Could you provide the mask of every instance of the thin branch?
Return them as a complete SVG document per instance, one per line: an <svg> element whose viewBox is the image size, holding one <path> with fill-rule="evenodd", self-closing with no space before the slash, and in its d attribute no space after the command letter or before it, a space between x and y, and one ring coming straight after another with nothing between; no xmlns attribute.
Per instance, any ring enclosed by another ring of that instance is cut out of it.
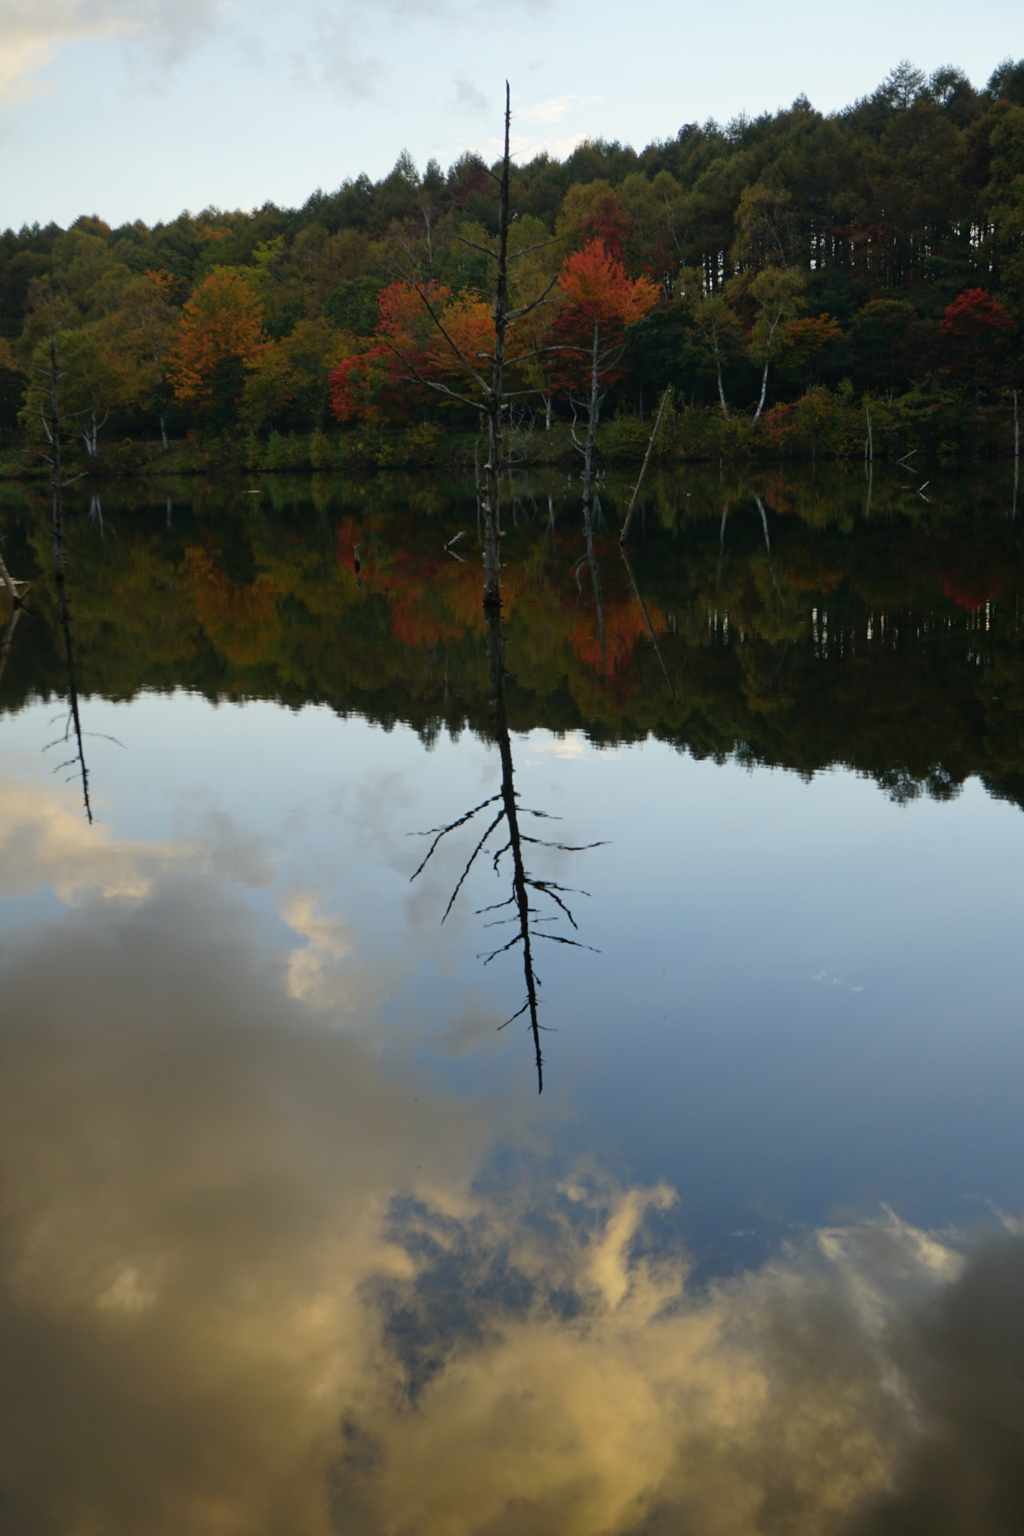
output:
<svg viewBox="0 0 1024 1536"><path fill-rule="evenodd" d="M477 959L484 959L484 965L490 964L493 959L504 953L525 942L523 931L520 931L506 944L484 956L483 951L477 955Z"/></svg>
<svg viewBox="0 0 1024 1536"><path fill-rule="evenodd" d="M663 658L660 647L653 628L646 605L640 591L630 562L620 535L620 552L635 595L639 604L648 634L673 699L675 698L674 687Z"/></svg>
<svg viewBox="0 0 1024 1536"><path fill-rule="evenodd" d="M533 838L521 833L521 841L563 852L571 852L588 851L601 846L606 846L608 840L601 840L585 845L570 845Z"/></svg>
<svg viewBox="0 0 1024 1536"><path fill-rule="evenodd" d="M415 835L428 836L436 835L430 848L418 867L410 878L410 884L420 874L430 859L438 845L444 836L470 821L478 812L501 798L500 793L492 796L450 824L439 828L434 828Z"/></svg>
<svg viewBox="0 0 1024 1536"><path fill-rule="evenodd" d="M508 1019L502 1024L497 1027L499 1032L527 1012L530 1007L530 999L528 998L521 1007Z"/></svg>
<svg viewBox="0 0 1024 1536"><path fill-rule="evenodd" d="M531 928L531 932L535 937L568 946L587 950L594 953L602 952L594 947L562 935L542 933Z"/></svg>
<svg viewBox="0 0 1024 1536"><path fill-rule="evenodd" d="M555 274L548 283L542 294L527 304L515 310L509 312L507 319L511 323L527 315L547 301L547 297L557 282L560 274Z"/></svg>
<svg viewBox="0 0 1024 1536"><path fill-rule="evenodd" d="M465 867L451 896L442 919L442 925L452 909L457 896L471 869L488 838L491 834L505 818L505 810L503 808L488 827L478 842Z"/></svg>
<svg viewBox="0 0 1024 1536"><path fill-rule="evenodd" d="M417 285L415 289L428 313L439 331L458 358L485 395L489 393L490 387L472 365L458 346L450 336L439 318L421 286Z"/></svg>
<svg viewBox="0 0 1024 1536"><path fill-rule="evenodd" d="M480 403L462 395L439 382L431 380L422 376L411 361L396 347L387 338L382 338L384 344L409 370L409 376L410 380L440 393L474 409L482 411L486 408Z"/></svg>

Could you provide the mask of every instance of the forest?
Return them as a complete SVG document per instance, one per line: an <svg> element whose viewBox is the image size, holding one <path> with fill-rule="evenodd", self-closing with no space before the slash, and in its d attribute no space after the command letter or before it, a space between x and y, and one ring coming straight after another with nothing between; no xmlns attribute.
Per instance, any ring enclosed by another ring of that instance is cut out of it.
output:
<svg viewBox="0 0 1024 1536"><path fill-rule="evenodd" d="M839 113L824 115L802 97L774 114L682 125L675 137L638 151L616 142L584 142L562 162L544 154L512 168L512 303L529 311L509 331L507 425L510 456L545 464L566 458L579 411L601 409L599 445L609 460L639 458L666 390L663 455L713 459L782 453L898 457L918 448L948 459L1019 451L1019 393L1024 382L1024 62L1005 61L980 91L952 65L926 76L904 61L869 95ZM140 222L111 229L95 216L0 234L0 473L31 474L44 428L38 401L59 376L61 426L80 469L100 473L229 468L277 469L471 462L477 421L466 360L485 360L493 343L491 242L498 219L493 169L468 152L446 172L433 160L421 172L406 152L378 183L361 175L295 209L207 210L150 227Z"/></svg>

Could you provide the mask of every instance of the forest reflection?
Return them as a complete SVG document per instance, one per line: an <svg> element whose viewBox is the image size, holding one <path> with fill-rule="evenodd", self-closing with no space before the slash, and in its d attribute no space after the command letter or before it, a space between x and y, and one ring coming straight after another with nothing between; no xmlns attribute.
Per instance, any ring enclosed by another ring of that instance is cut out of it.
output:
<svg viewBox="0 0 1024 1536"><path fill-rule="evenodd" d="M524 1536L699 1536L1017 1533L1024 1239L1014 1219L935 1237L891 1215L801 1232L765 1266L699 1286L669 1211L675 1195L539 1149L524 1095L480 1109L381 1049L374 1027L393 988L386 959L352 982L355 960L340 943L309 959L301 899L279 904L297 947L283 954L237 886L270 887L268 863L210 842L128 842L72 813L58 788L0 782L0 894L21 896L46 884L66 910L0 949L0 1167L5 1195L0 1464L5 1519L20 1533L187 1531ZM513 483L505 517L503 612L482 613L471 498L434 482L266 482L253 497L216 485L109 494L66 527L76 626L54 580L47 506L22 489L4 492L5 561L32 589L31 619L10 608L2 692L8 711L39 695L126 698L143 689L194 688L215 699L313 701L433 735L470 729L497 745L501 779L475 812L508 849L511 916L540 1067L532 902L569 893L529 870L515 785L516 733L534 726L587 731L598 743L657 735L692 753L782 764L804 773L848 762L897 798L950 795L973 773L994 793L1024 803L1020 534L997 476L913 501L875 473L867 518L864 479L688 476L652 485L625 552L617 546L622 497L605 484L582 523L575 486ZM461 806L447 826L488 851Z"/></svg>
<svg viewBox="0 0 1024 1536"><path fill-rule="evenodd" d="M585 730L597 743L656 736L698 756L733 756L810 773L838 763L872 776L893 796L948 795L974 773L997 795L1024 799L1024 681L1020 665L1021 539L1012 510L1012 465L970 481L933 479L926 504L901 474L874 470L869 517L864 477L854 470L751 476L694 471L651 477L623 562L615 536L628 488L602 485L580 547L580 503L574 485L527 478L511 485L506 503L502 577L509 729ZM264 481L257 496L217 483L103 494L116 537L101 538L96 521L69 513L69 557L76 572L75 620L83 690L120 699L146 688L189 687L216 698L272 697L292 706L314 700L382 722L407 721L428 740L441 728L491 735L491 690L471 485L405 477L346 482L281 477ZM10 486L1 493L8 563L33 584L34 622L20 629L0 682L2 706L16 709L30 694L65 694L56 594L50 581L46 498ZM444 547L461 531L457 560Z"/></svg>

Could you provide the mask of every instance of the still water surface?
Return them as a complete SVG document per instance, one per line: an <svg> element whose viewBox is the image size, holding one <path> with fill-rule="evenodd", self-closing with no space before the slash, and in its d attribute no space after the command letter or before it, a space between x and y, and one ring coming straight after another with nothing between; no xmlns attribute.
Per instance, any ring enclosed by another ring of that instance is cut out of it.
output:
<svg viewBox="0 0 1024 1536"><path fill-rule="evenodd" d="M1019 1531L1024 1511L1021 942L1024 895L1024 552L1009 475L915 485L848 472L741 478L687 471L652 486L624 566L616 543L622 488L606 487L590 561L572 485L537 478L512 483L505 515L505 656L515 781L531 834L584 852L529 844L532 872L575 891L538 953L546 1085L540 1097L523 1017L523 966L500 926L509 879L482 856L440 921L486 819L455 828L414 883L427 830L451 823L498 792L472 488L435 480L275 480L238 486L178 484L85 498L69 519L68 581L94 824L85 819L75 742L63 743L68 682L51 591L45 503L19 487L0 498L7 566L33 589L4 653L0 849L3 1092L3 1529L15 1533L360 1533L612 1535Z"/></svg>

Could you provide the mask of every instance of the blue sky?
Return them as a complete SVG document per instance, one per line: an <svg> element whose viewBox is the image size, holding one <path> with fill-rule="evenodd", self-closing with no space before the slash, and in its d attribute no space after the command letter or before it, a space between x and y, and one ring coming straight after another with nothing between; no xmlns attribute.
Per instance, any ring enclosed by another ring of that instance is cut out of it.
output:
<svg viewBox="0 0 1024 1536"><path fill-rule="evenodd" d="M0 228L94 212L111 223L172 218L183 208L300 204L318 185L328 190L362 170L379 177L407 147L420 165L434 155L446 166L467 147L491 154L496 146L504 77L513 84L518 151L564 153L583 136L618 138L638 145L674 134L683 122L778 108L804 91L818 108L832 110L869 91L905 56L927 71L953 61L981 85L1001 59L1024 56L1024 23L1019 5L1000 0L975 5L967 27L963 7L948 0L891 4L868 0L852 12L799 0L697 7L652 0L641 8L595 0L408 0L293 0L284 6L264 0L0 0Z"/></svg>

